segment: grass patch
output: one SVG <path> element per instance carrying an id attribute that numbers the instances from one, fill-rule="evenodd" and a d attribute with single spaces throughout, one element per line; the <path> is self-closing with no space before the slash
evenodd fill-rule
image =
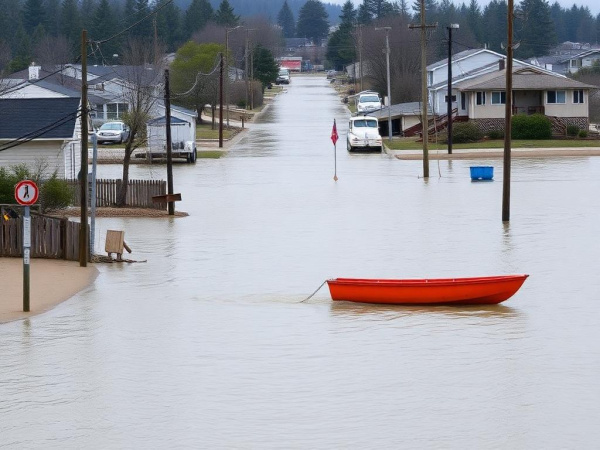
<path id="1" fill-rule="evenodd" d="M 600 146 L 600 140 L 582 140 L 555 139 L 551 140 L 511 140 L 511 148 L 515 149 L 520 148 L 577 148 L 596 147 Z M 418 142 L 415 138 L 393 138 L 392 142 L 385 140 L 385 145 L 392 150 L 418 150 L 422 149 L 422 142 Z M 453 144 L 454 149 L 504 149 L 504 140 L 487 140 L 473 143 Z M 442 150 L 447 149 L 447 144 L 443 143 L 434 143 L 430 142 L 428 146 L 429 150 Z"/>
<path id="2" fill-rule="evenodd" d="M 221 157 L 225 152 L 226 151 L 211 150 L 209 151 L 198 151 L 197 154 L 197 159 L 217 159 Z"/>
<path id="3" fill-rule="evenodd" d="M 216 128 L 213 130 L 210 122 L 205 122 L 207 123 L 198 124 L 196 128 L 196 135 L 197 139 L 219 139 L 219 133 L 218 124 L 216 124 Z M 223 127 L 223 139 L 229 139 L 235 135 L 239 130 L 235 127 L 231 126 L 228 130 L 225 124 Z"/>

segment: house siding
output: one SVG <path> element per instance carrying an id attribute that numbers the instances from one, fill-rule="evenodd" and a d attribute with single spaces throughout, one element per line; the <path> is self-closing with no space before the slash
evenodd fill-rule
<path id="1" fill-rule="evenodd" d="M 0 167 L 5 167 L 7 168 L 21 164 L 25 164 L 33 171 L 37 171 L 42 165 L 46 166 L 44 173 L 45 176 L 51 176 L 55 170 L 59 178 L 71 178 L 74 173 L 76 178 L 79 170 L 77 166 L 80 165 L 80 144 L 75 142 L 63 144 L 63 141 L 32 141 L 0 152 Z"/>

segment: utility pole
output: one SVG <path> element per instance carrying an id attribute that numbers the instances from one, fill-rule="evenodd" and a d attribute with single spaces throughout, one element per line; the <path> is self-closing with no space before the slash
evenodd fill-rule
<path id="1" fill-rule="evenodd" d="M 165 91 L 164 95 L 165 109 L 166 142 L 167 158 L 167 193 L 169 198 L 172 198 L 173 192 L 172 144 L 171 127 L 170 95 L 169 74 L 169 70 L 165 69 L 164 75 L 165 81 Z M 175 215 L 175 204 L 173 200 L 168 200 L 168 215 Z"/>
<path id="2" fill-rule="evenodd" d="M 223 86 L 224 66 L 224 62 L 223 53 L 220 53 L 220 64 L 219 87 L 219 148 L 223 148 Z"/>
<path id="3" fill-rule="evenodd" d="M 88 236 L 88 136 L 88 110 L 87 106 L 88 102 L 87 67 L 87 30 L 82 30 L 81 45 L 81 65 L 82 69 L 81 100 L 81 158 L 80 181 L 80 195 L 81 199 L 80 222 L 79 247 L 79 259 L 80 267 L 87 267 L 89 251 Z"/>
<path id="4" fill-rule="evenodd" d="M 392 140 L 392 130 L 391 107 L 392 104 L 391 99 L 391 92 L 390 69 L 390 55 L 389 36 L 389 32 L 391 29 L 391 27 L 382 27 L 378 28 L 375 28 L 375 30 L 386 30 L 386 55 L 387 77 L 387 81 L 388 113 L 388 139 L 390 143 Z"/>
<path id="5" fill-rule="evenodd" d="M 447 128 L 448 142 L 448 154 L 452 154 L 452 127 L 453 123 L 452 112 L 452 29 L 459 29 L 459 24 L 451 24 L 447 27 L 448 31 L 448 83 L 447 106 L 447 116 L 448 124 Z"/>
<path id="6" fill-rule="evenodd" d="M 254 108 L 254 91 L 253 86 L 254 78 L 254 65 L 253 50 L 251 46 L 250 48 L 250 104 L 251 108 L 249 109 L 253 110 Z"/>
<path id="7" fill-rule="evenodd" d="M 225 50 L 225 56 L 226 76 L 224 88 L 225 88 L 226 117 L 227 125 L 227 129 L 229 129 L 229 103 L 230 105 L 229 98 L 229 65 L 228 61 L 229 49 L 229 39 L 228 37 L 230 32 L 242 27 L 243 26 L 239 25 L 230 29 L 226 29 Z M 236 69 L 236 81 L 237 79 L 237 67 Z"/>
<path id="8" fill-rule="evenodd" d="M 364 91 L 363 90 L 363 74 L 362 53 L 362 25 L 359 25 L 359 65 L 360 85 L 360 92 Z"/>
<path id="9" fill-rule="evenodd" d="M 428 143 L 428 99 L 427 76 L 426 61 L 427 63 L 426 52 L 426 32 L 428 28 L 436 28 L 438 24 L 427 25 L 425 19 L 425 0 L 420 0 L 420 25 L 409 24 L 409 29 L 420 29 L 421 33 L 421 68 L 422 86 L 421 99 L 422 105 L 422 127 L 423 149 L 423 178 L 429 178 L 429 166 Z"/>
<path id="10" fill-rule="evenodd" d="M 513 57 L 513 19 L 514 11 L 513 0 L 508 0 L 507 13 L 507 59 L 505 64 L 506 70 L 505 117 L 504 147 L 503 170 L 503 188 L 502 211 L 502 221 L 507 223 L 510 219 L 510 187 L 511 165 L 511 136 L 512 114 L 512 79 Z"/>
<path id="11" fill-rule="evenodd" d="M 248 62 L 249 40 L 249 36 L 248 32 L 249 30 L 247 28 L 244 57 L 245 59 L 244 69 L 245 83 L 245 108 L 247 111 L 249 104 L 249 89 L 248 84 L 249 86 L 248 78 L 249 74 L 248 73 Z"/>

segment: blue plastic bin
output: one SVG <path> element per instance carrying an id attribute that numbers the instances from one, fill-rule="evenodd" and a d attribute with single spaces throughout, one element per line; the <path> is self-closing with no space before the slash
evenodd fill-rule
<path id="1" fill-rule="evenodd" d="M 471 166 L 470 171 L 471 181 L 488 180 L 493 180 L 493 174 L 494 166 Z"/>

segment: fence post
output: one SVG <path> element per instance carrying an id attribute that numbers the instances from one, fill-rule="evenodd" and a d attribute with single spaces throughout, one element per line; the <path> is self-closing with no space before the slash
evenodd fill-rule
<path id="1" fill-rule="evenodd" d="M 61 258 L 65 260 L 67 259 L 67 225 L 68 219 L 64 218 L 60 220 L 60 233 L 59 231 L 60 239 L 60 246 Z"/>

